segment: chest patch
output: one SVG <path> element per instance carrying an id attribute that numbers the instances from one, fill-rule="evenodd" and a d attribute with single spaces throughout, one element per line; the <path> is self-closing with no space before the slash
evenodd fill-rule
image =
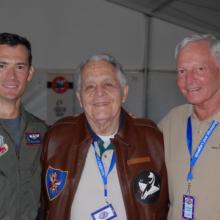
<path id="1" fill-rule="evenodd" d="M 148 204 L 155 202 L 158 198 L 160 193 L 161 181 L 159 174 L 156 173 L 152 171 L 146 171 L 143 171 L 136 176 L 133 182 L 134 191 L 136 199 L 143 203 Z"/>
<path id="2" fill-rule="evenodd" d="M 41 144 L 41 137 L 40 133 L 36 133 L 38 132 L 34 133 L 26 133 L 26 143 L 29 145 L 37 145 Z"/>
<path id="3" fill-rule="evenodd" d="M 53 200 L 54 199 L 61 193 L 64 188 L 67 179 L 68 173 L 68 171 L 64 171 L 50 167 L 48 167 L 46 175 L 46 186 L 49 200 Z"/>

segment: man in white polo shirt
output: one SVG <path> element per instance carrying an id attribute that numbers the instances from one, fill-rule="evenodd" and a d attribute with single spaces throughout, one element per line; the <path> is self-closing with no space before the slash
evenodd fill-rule
<path id="1" fill-rule="evenodd" d="M 42 214 L 41 219 L 56 220 L 97 220 L 101 219 L 136 220 L 144 220 L 148 219 L 161 220 L 166 220 L 168 205 L 167 180 L 164 156 L 162 135 L 154 123 L 145 119 L 134 119 L 121 107 L 128 95 L 128 85 L 121 66 L 111 55 L 101 54 L 90 57 L 80 68 L 77 96 L 84 111 L 81 115 L 64 118 L 53 125 L 48 132 L 45 142 L 43 156 L 43 182 L 44 190 L 42 194 Z"/>
<path id="2" fill-rule="evenodd" d="M 193 220 L 215 220 L 220 219 L 220 187 L 219 183 L 220 179 L 219 171 L 220 165 L 219 161 L 220 155 L 220 128 L 219 124 L 220 120 L 220 41 L 211 35 L 199 35 L 197 34 L 183 39 L 176 47 L 177 85 L 189 104 L 182 105 L 174 108 L 165 116 L 159 124 L 163 132 L 164 137 L 166 166 L 167 166 L 170 199 L 170 205 L 168 217 L 169 220 L 178 220 L 182 219 Z"/>

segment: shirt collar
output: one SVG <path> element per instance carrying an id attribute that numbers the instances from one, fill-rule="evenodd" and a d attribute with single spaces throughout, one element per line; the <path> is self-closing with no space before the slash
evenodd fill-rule
<path id="1" fill-rule="evenodd" d="M 87 126 L 88 130 L 92 137 L 93 142 L 98 141 L 100 140 L 99 136 L 95 133 L 89 124 L 87 120 Z M 119 129 L 117 130 L 119 130 L 123 127 L 124 121 L 124 113 L 122 110 L 120 114 L 120 120 L 119 118 L 120 122 L 119 125 Z"/>
<path id="2" fill-rule="evenodd" d="M 201 121 L 208 123 L 209 123 L 213 120 L 217 120 L 216 121 L 220 122 L 220 111 L 219 111 L 212 116 L 204 120 Z M 191 107 L 189 109 L 189 114 L 187 115 L 191 116 L 191 118 L 195 120 L 200 121 L 193 110 L 193 106 L 191 104 Z"/>

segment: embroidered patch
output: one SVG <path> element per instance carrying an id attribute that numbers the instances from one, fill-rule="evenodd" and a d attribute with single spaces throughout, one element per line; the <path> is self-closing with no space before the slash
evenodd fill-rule
<path id="1" fill-rule="evenodd" d="M 26 133 L 26 143 L 29 145 L 36 145 L 41 144 L 41 137 L 40 133 Z"/>
<path id="2" fill-rule="evenodd" d="M 156 173 L 152 171 L 146 171 L 148 170 L 144 171 L 143 171 L 137 175 L 133 183 L 135 196 L 138 200 L 146 204 L 152 203 L 156 201 L 158 199 L 160 192 L 160 185 L 161 183 L 160 176 Z"/>
<path id="3" fill-rule="evenodd" d="M 1 134 L 0 136 L 0 157 L 3 156 L 6 152 L 7 154 L 8 149 L 8 145 L 4 143 L 4 138 Z"/>
<path id="4" fill-rule="evenodd" d="M 64 171 L 50 167 L 48 167 L 46 175 L 46 186 L 49 199 L 49 200 L 53 200 L 54 199 L 61 193 L 64 188 L 68 174 L 68 171 Z"/>

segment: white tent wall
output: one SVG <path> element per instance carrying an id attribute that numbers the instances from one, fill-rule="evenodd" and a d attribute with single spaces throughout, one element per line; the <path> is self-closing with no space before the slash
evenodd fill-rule
<path id="1" fill-rule="evenodd" d="M 27 36 L 33 44 L 34 65 L 38 68 L 50 68 L 71 69 L 76 67 L 86 56 L 94 53 L 106 51 L 115 55 L 122 63 L 127 68 L 138 68 L 143 65 L 144 28 L 144 15 L 134 11 L 113 4 L 102 0 L 66 0 L 60 1 L 48 0 L 44 1 L 26 0 L 21 0 L 17 1 L 11 0 L 2 0 L 0 10 L 0 28 L 1 32 L 5 31 L 18 33 Z"/>
<path id="2" fill-rule="evenodd" d="M 24 103 L 28 110 L 47 121 L 48 110 L 47 89 L 46 85 L 48 73 L 62 73 L 73 74 L 76 68 L 83 59 L 89 55 L 100 52 L 108 52 L 113 55 L 119 60 L 126 70 L 130 87 L 130 93 L 128 101 L 125 107 L 138 116 L 147 116 L 157 121 L 167 112 L 169 108 L 182 102 L 181 96 L 177 95 L 177 90 L 175 86 L 175 81 L 173 52 L 176 42 L 180 40 L 183 36 L 188 35 L 191 31 L 170 24 L 154 18 L 147 18 L 142 14 L 126 8 L 101 0 L 72 0 L 55 1 L 49 0 L 45 1 L 23 0 L 16 1 L 12 0 L 2 0 L 0 11 L 0 32 L 11 32 L 20 34 L 25 36 L 31 41 L 33 49 L 33 63 L 36 70 L 36 74 L 24 98 Z M 75 105 L 73 113 L 78 112 L 79 108 L 73 97 Z M 149 71 L 144 73 L 140 71 L 147 67 Z"/>
<path id="3" fill-rule="evenodd" d="M 148 80 L 146 89 L 147 97 L 147 116 L 153 120 L 158 121 L 173 107 L 177 105 L 185 103 L 185 101 L 177 88 L 176 83 L 176 75 L 174 53 L 175 48 L 176 44 L 182 40 L 186 36 L 188 36 L 195 33 L 189 30 L 155 18 L 153 18 L 149 27 L 150 36 L 149 43 L 149 53 Z"/>

